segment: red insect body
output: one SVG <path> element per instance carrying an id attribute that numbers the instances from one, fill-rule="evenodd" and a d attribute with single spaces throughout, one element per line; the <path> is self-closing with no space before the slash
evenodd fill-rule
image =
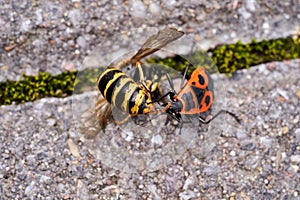
<path id="1" fill-rule="evenodd" d="M 191 115 L 195 114 L 199 114 L 207 111 L 211 108 L 213 101 L 214 96 L 213 93 L 213 82 L 208 73 L 203 67 L 200 66 L 194 70 L 191 75 L 184 87 L 179 91 L 177 95 L 175 95 L 174 89 L 172 85 L 172 89 L 174 90 L 168 93 L 172 101 L 165 104 L 166 111 L 169 115 L 178 120 L 182 122 L 181 114 Z M 214 119 L 222 113 L 226 113 L 230 115 L 240 124 L 240 119 L 233 113 L 226 110 L 220 110 L 220 111 L 210 118 L 211 119 L 206 120 L 199 116 L 200 123 L 206 124 L 210 123 Z M 169 80 L 171 85 L 171 81 Z"/>
<path id="2" fill-rule="evenodd" d="M 195 114 L 205 112 L 210 109 L 211 106 L 213 101 L 213 83 L 211 79 L 206 71 L 203 67 L 197 67 L 192 73 L 190 78 L 187 83 L 178 93 L 178 95 L 174 96 L 174 100 L 176 99 L 181 102 L 182 106 L 181 111 L 179 111 L 183 114 Z"/>

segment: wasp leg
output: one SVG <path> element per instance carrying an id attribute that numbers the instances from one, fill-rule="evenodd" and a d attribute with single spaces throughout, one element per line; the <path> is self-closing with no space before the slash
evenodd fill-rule
<path id="1" fill-rule="evenodd" d="M 145 80 L 145 77 L 143 71 L 141 67 L 141 63 L 140 62 L 136 62 L 136 67 L 137 67 L 139 71 L 140 81 L 143 88 L 144 89 L 150 94 L 151 94 L 151 98 L 155 100 L 155 102 L 157 102 L 162 99 L 160 97 L 159 100 L 156 100 L 161 94 L 161 89 L 159 83 L 153 83 L 153 82 L 149 80 Z"/>
<path id="2" fill-rule="evenodd" d="M 225 110 L 221 110 L 211 118 L 207 120 L 203 119 L 200 115 L 199 117 L 199 121 L 204 124 L 208 124 L 218 116 L 221 114 L 225 113 L 231 115 L 240 125 L 241 123 L 240 119 L 236 116 L 237 115 L 229 111 Z"/>
<path id="3" fill-rule="evenodd" d="M 136 62 L 136 68 L 138 68 L 139 72 L 140 81 L 143 83 L 145 80 L 144 74 L 142 68 L 141 67 L 141 63 L 140 62 Z"/>
<path id="4" fill-rule="evenodd" d="M 150 111 L 149 114 L 159 114 L 165 112 L 167 111 L 165 110 L 168 110 L 170 108 L 171 104 L 169 101 L 162 109 Z"/>
<path id="5" fill-rule="evenodd" d="M 177 95 L 176 91 L 174 90 L 174 86 L 170 76 L 168 72 L 167 75 L 166 73 L 167 77 L 167 78 L 169 82 L 171 89 L 172 90 L 163 95 L 158 98 L 153 96 L 152 97 L 153 100 L 150 102 L 148 102 L 148 104 L 157 103 L 160 105 L 161 105 L 160 102 L 161 101 L 167 96 L 170 96 L 170 99 L 173 99 L 175 95 Z M 160 84 L 154 84 L 153 83 L 154 87 L 151 91 L 148 87 L 145 82 L 142 82 L 143 87 L 151 94 L 153 94 L 155 90 L 159 90 L 161 94 L 161 89 L 159 85 Z"/>

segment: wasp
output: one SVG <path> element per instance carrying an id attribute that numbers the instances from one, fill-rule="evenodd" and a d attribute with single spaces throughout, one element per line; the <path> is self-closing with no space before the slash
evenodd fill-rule
<path id="1" fill-rule="evenodd" d="M 160 99 L 161 93 L 161 89 L 158 83 L 155 83 L 150 80 L 145 80 L 140 61 L 143 58 L 159 50 L 163 47 L 181 37 L 184 33 L 174 28 L 166 28 L 151 36 L 146 41 L 134 56 L 128 60 L 124 60 L 108 67 L 98 76 L 98 88 L 104 98 L 100 99 L 99 100 L 96 105 L 96 112 L 100 127 L 104 130 L 109 118 L 112 114 L 112 108 L 114 107 L 120 110 L 128 116 L 136 116 L 142 114 L 154 114 L 165 110 L 166 109 L 156 110 L 154 103 Z M 139 72 L 140 82 L 135 81 L 121 70 L 125 65 L 133 65 L 135 64 Z M 121 124 L 124 120 L 120 120 Z"/>
<path id="2" fill-rule="evenodd" d="M 133 116 L 141 114 L 155 113 L 155 110 L 152 99 L 156 97 L 161 94 L 160 87 L 158 83 L 154 83 L 149 80 L 145 80 L 142 78 L 140 83 L 136 82 L 119 69 L 113 67 L 107 69 L 99 76 L 98 81 L 98 88 L 101 93 L 110 104 L 118 108 L 124 112 L 129 114 Z M 136 64 L 138 69 L 141 70 L 141 65 L 138 61 Z"/>
<path id="3" fill-rule="evenodd" d="M 211 107 L 213 103 L 214 98 L 213 87 L 213 82 L 209 74 L 205 68 L 199 65 L 192 73 L 185 85 L 183 84 L 187 75 L 189 65 L 187 65 L 184 74 L 183 78 L 181 82 L 181 89 L 177 94 L 172 81 L 169 75 L 167 74 L 168 79 L 171 89 L 172 90 L 163 96 L 169 96 L 171 101 L 164 104 L 166 112 L 173 118 L 182 123 L 182 118 L 181 114 L 187 115 L 191 115 L 203 113 L 207 112 Z M 230 115 L 240 124 L 240 119 L 233 113 L 229 111 L 225 110 L 221 110 L 209 119 L 205 119 L 199 115 L 199 121 L 204 124 L 208 124 L 218 116 L 223 113 L 226 113 Z"/>

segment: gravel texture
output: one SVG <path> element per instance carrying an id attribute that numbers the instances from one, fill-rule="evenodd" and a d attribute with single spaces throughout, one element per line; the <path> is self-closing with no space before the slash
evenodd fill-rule
<path id="1" fill-rule="evenodd" d="M 72 97 L 61 99 L 50 98 L 27 103 L 23 105 L 0 106 L 0 141 L 0 152 L 1 156 L 0 175 L 2 198 L 29 198 L 34 199 L 43 197 L 65 199 L 73 198 L 88 199 L 106 199 L 117 196 L 121 199 L 164 199 L 168 198 L 195 199 L 203 198 L 208 199 L 299 199 L 300 131 L 300 77 L 300 60 L 294 60 L 281 63 L 269 63 L 238 72 L 231 78 L 219 75 L 214 76 L 216 84 L 223 84 L 227 89 L 226 94 L 227 108 L 237 113 L 242 120 L 242 124 L 237 126 L 235 122 L 226 123 L 226 129 L 217 139 L 216 145 L 212 152 L 204 158 L 198 159 L 193 149 L 184 152 L 180 159 L 154 171 L 148 172 L 144 169 L 128 172 L 120 170 L 113 165 L 107 166 L 106 160 L 99 160 L 94 154 L 96 146 L 89 146 L 77 133 L 72 116 Z M 81 99 L 84 95 L 76 95 L 74 99 Z"/>
<path id="2" fill-rule="evenodd" d="M 0 197 L 4 199 L 169 199 L 299 199 L 300 193 L 300 114 L 300 60 L 282 62 L 272 62 L 234 73 L 231 78 L 221 75 L 214 75 L 215 86 L 220 85 L 226 89 L 224 97 L 216 98 L 217 102 L 226 101 L 226 108 L 238 114 L 242 121 L 241 126 L 230 120 L 213 126 L 223 127 L 215 141 L 216 145 L 206 157 L 202 158 L 197 157 L 197 148 L 191 148 L 181 154 L 180 158 L 154 170 L 142 168 L 130 171 L 123 170 L 104 159 L 99 158 L 95 153 L 98 148 L 96 142 L 83 139 L 76 128 L 77 122 L 73 120 L 73 114 L 77 108 L 72 106 L 72 101 L 83 101 L 90 94 L 76 95 L 64 99 L 48 98 L 19 105 L 0 106 Z M 109 45 L 118 50 L 118 42 L 123 38 L 114 36 L 117 32 L 138 30 L 137 34 L 144 35 L 143 30 L 150 26 L 159 26 L 173 25 L 193 34 L 195 39 L 206 48 L 221 42 L 248 41 L 254 38 L 258 39 L 282 37 L 297 32 L 300 18 L 299 13 L 300 3 L 296 1 L 286 1 L 282 3 L 275 1 L 218 1 L 213 1 L 202 3 L 192 2 L 188 4 L 171 0 L 162 2 L 140 1 L 111 2 L 99 3 L 75 0 L 50 2 L 44 1 L 2 1 L 0 13 L 1 50 L 0 59 L 0 80 L 13 79 L 18 81 L 20 73 L 34 74 L 40 71 L 48 71 L 54 74 L 78 67 L 86 55 L 105 38 L 112 37 L 117 43 L 104 42 L 103 54 L 110 52 Z M 153 141 L 160 144 L 162 139 L 154 137 Z M 131 139 L 133 135 L 129 134 L 125 137 Z"/>
<path id="3" fill-rule="evenodd" d="M 147 27 L 155 27 L 161 29 L 166 26 L 172 26 L 180 28 L 194 37 L 206 49 L 221 43 L 231 43 L 239 40 L 248 42 L 254 39 L 260 40 L 287 36 L 299 32 L 300 16 L 300 4 L 299 0 L 279 1 L 260 1 L 256 0 L 242 1 L 235 0 L 231 1 L 190 1 L 186 3 L 174 0 L 158 1 L 139 0 L 119 1 L 83 1 L 79 0 L 65 1 L 11 1 L 5 0 L 1 2 L 0 19 L 0 68 L 1 72 L 0 81 L 4 81 L 7 79 L 18 80 L 21 74 L 35 74 L 41 71 L 48 71 L 53 74 L 57 74 L 63 71 L 79 68 L 83 59 L 87 55 L 98 45 L 101 49 L 100 60 L 104 56 L 111 53 L 112 49 L 119 49 L 125 37 L 131 34 L 143 36 Z M 126 43 L 127 50 L 133 48 L 137 41 Z"/>

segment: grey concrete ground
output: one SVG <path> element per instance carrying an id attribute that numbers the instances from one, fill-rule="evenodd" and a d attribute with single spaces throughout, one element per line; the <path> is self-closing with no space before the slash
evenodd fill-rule
<path id="1" fill-rule="evenodd" d="M 239 115 L 242 120 L 242 125 L 237 125 L 233 120 L 226 122 L 225 129 L 217 139 L 216 144 L 211 153 L 203 159 L 198 159 L 194 149 L 190 149 L 177 160 L 155 171 L 147 172 L 146 168 L 139 171 L 123 171 L 113 165 L 107 167 L 107 159 L 100 160 L 92 153 L 103 147 L 92 146 L 82 141 L 76 131 L 72 116 L 71 97 L 63 99 L 50 98 L 15 106 L 1 106 L 1 189 L 2 197 L 19 199 L 25 197 L 34 199 L 44 197 L 55 198 L 103 199 L 118 195 L 121 199 L 164 199 L 168 198 L 173 199 L 179 198 L 186 199 L 227 199 L 232 196 L 238 199 L 298 199 L 299 195 L 300 121 L 299 122 L 300 83 L 299 74 L 300 70 L 299 59 L 282 63 L 270 63 L 253 68 L 248 71 L 240 72 L 232 78 L 219 77 L 214 84 L 223 84 L 227 89 L 226 98 L 222 99 L 228 101 L 227 108 Z M 217 125 L 224 126 L 221 122 Z"/>
<path id="2" fill-rule="evenodd" d="M 213 75 L 215 86 L 225 88 L 225 95 L 216 99 L 216 103 L 226 101 L 226 108 L 238 114 L 242 121 L 241 126 L 229 119 L 220 123 L 214 123 L 209 127 L 222 127 L 211 152 L 203 158 L 196 157 L 200 147 L 189 148 L 176 161 L 171 159 L 166 165 L 149 171 L 143 167 L 130 171 L 123 170 L 94 153 L 103 146 L 97 148 L 97 141 L 88 141 L 83 139 L 76 129 L 73 114 L 72 101 L 85 100 L 85 94 L 63 99 L 47 98 L 19 105 L 0 106 L 0 195 L 2 199 L 235 199 L 299 199 L 300 138 L 300 60 L 289 61 L 268 63 L 235 73 L 231 78 L 221 75 Z M 17 80 L 22 72 L 34 74 L 40 71 L 48 71 L 54 74 L 79 67 L 85 56 L 94 50 L 97 44 L 103 44 L 103 55 L 111 52 L 107 45 L 117 51 L 122 46 L 123 39 L 116 36 L 129 34 L 133 30 L 140 30 L 134 34 L 144 35 L 143 30 L 150 26 L 161 27 L 172 25 L 190 33 L 205 48 L 211 47 L 218 43 L 229 43 L 237 40 L 248 41 L 254 38 L 258 39 L 283 37 L 299 31 L 300 17 L 300 1 L 217 1 L 203 2 L 193 1 L 189 4 L 176 1 L 165 1 L 161 3 L 152 1 L 109 1 L 100 3 L 75 1 L 5 1 L 1 2 L 0 27 L 1 31 L 0 80 L 12 79 Z M 131 42 L 128 48 L 135 48 L 135 41 Z M 134 144 L 141 143 L 133 139 Z M 154 139 L 159 143 L 159 138 Z"/>
<path id="3" fill-rule="evenodd" d="M 250 0 L 246 1 L 237 0 L 229 1 L 190 1 L 186 3 L 174 0 L 162 1 L 106 1 L 83 1 L 79 0 L 59 1 L 18 1 L 2 0 L 0 14 L 0 42 L 1 50 L 0 68 L 1 72 L 0 81 L 8 79 L 18 80 L 23 72 L 27 74 L 35 74 L 40 71 L 48 71 L 54 74 L 80 67 L 83 58 L 91 52 L 96 46 L 100 44 L 99 61 L 113 50 L 120 49 L 124 42 L 124 38 L 132 35 L 143 36 L 147 27 L 154 27 L 161 29 L 166 26 L 173 26 L 179 28 L 192 35 L 201 45 L 205 49 L 220 43 L 231 43 L 239 40 L 248 42 L 254 39 L 260 40 L 287 36 L 299 32 L 300 18 L 299 14 L 300 6 L 299 0 L 279 1 L 275 0 L 267 1 Z M 129 49 L 134 48 L 138 41 L 130 41 L 124 44 Z M 103 63 L 111 61 L 107 60 Z"/>

